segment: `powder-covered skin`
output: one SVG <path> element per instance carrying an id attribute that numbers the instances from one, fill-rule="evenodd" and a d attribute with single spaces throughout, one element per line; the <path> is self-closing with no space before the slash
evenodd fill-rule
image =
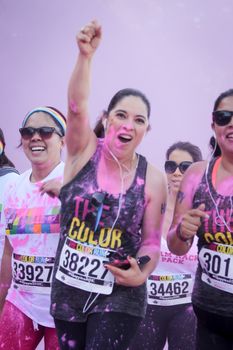
<path id="1" fill-rule="evenodd" d="M 231 211 L 230 196 L 223 196 L 217 193 L 212 184 L 211 176 L 215 160 L 214 158 L 210 164 L 209 171 L 207 176 L 210 190 L 214 200 L 217 204 L 218 210 L 223 217 L 226 223 L 228 223 L 228 228 L 217 216 L 217 211 L 209 192 L 205 174 L 194 196 L 193 203 L 193 207 L 197 208 L 201 203 L 205 203 L 205 211 L 210 217 L 203 219 L 197 233 L 198 239 L 198 252 L 204 256 L 206 267 L 212 273 L 217 274 L 220 272 L 221 275 L 216 282 L 221 284 L 221 288 L 226 288 L 227 291 L 214 287 L 201 280 L 201 277 L 203 272 L 203 268 L 199 262 L 195 280 L 192 299 L 194 304 L 204 310 L 221 315 L 233 317 L 233 312 L 232 303 L 233 299 L 233 295 L 230 289 L 232 290 L 232 268 L 228 266 L 233 252 L 233 225 Z M 224 252 L 221 259 L 219 255 L 219 251 Z M 205 253 L 200 253 L 203 247 L 208 249 L 203 252 Z"/>
<path id="2" fill-rule="evenodd" d="M 115 311 L 128 313 L 135 316 L 144 316 L 146 307 L 146 288 L 145 284 L 135 288 L 114 285 L 113 292 L 109 295 L 100 294 L 86 313 L 82 311 L 91 293 L 61 282 L 55 277 L 58 267 L 61 252 L 67 236 L 72 238 L 72 244 L 81 243 L 93 252 L 98 255 L 97 247 L 99 250 L 99 254 L 104 254 L 104 249 L 109 249 L 113 251 L 119 250 L 126 255 L 135 256 L 140 246 L 141 238 L 141 228 L 144 211 L 145 201 L 145 196 L 144 192 L 147 163 L 144 157 L 139 156 L 139 161 L 134 180 L 131 186 L 123 197 L 123 203 L 119 218 L 113 230 L 111 230 L 114 221 L 117 216 L 119 204 L 119 195 L 111 195 L 107 194 L 103 203 L 103 211 L 98 228 L 94 234 L 93 229 L 93 223 L 88 219 L 88 215 L 93 209 L 91 202 L 92 195 L 100 190 L 97 183 L 97 164 L 99 160 L 102 144 L 102 142 L 100 142 L 95 153 L 91 159 L 72 181 L 62 188 L 60 196 L 62 204 L 61 215 L 61 236 L 58 248 L 52 290 L 52 301 L 51 312 L 54 317 L 62 320 L 77 321 L 85 321 L 89 313 L 107 311 Z M 91 296 L 90 303 L 95 297 L 94 288 Z M 79 245 L 76 245 L 78 251 Z"/>
<path id="3" fill-rule="evenodd" d="M 35 349 L 38 344 L 44 335 L 46 338 L 46 349 L 51 350 L 59 350 L 58 340 L 56 334 L 55 328 L 45 328 L 39 324 L 34 327 L 30 319 L 17 308 L 12 304 L 6 301 L 5 307 L 1 316 L 0 325 L 1 329 L 6 328 L 8 332 L 0 332 L 0 349 L 14 350 L 19 349 L 28 350 Z"/>

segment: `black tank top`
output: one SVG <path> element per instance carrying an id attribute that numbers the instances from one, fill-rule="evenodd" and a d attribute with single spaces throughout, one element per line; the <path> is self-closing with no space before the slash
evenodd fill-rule
<path id="1" fill-rule="evenodd" d="M 61 202 L 61 235 L 56 257 L 52 290 L 52 301 L 51 312 L 54 317 L 62 320 L 85 321 L 89 313 L 97 312 L 112 311 L 122 312 L 137 316 L 144 316 L 146 308 L 146 288 L 145 284 L 136 288 L 120 286 L 115 284 L 112 293 L 109 295 L 100 294 L 96 299 L 87 312 L 83 312 L 84 305 L 89 297 L 90 301 L 95 299 L 96 293 L 91 293 L 83 290 L 63 283 L 55 277 L 62 249 L 68 234 L 72 236 L 77 243 L 81 240 L 88 246 L 102 247 L 109 248 L 114 251 L 127 255 L 135 256 L 140 246 L 141 240 L 141 230 L 145 204 L 145 185 L 147 162 L 143 156 L 138 155 L 138 164 L 133 182 L 122 198 L 122 206 L 118 218 L 109 238 L 109 231 L 112 227 L 118 214 L 119 202 L 119 195 L 104 194 L 103 207 L 103 211 L 96 231 L 93 233 L 97 215 L 93 211 L 93 199 L 97 198 L 102 192 L 97 183 L 97 169 L 101 153 L 102 143 L 100 139 L 95 153 L 79 173 L 75 176 L 73 180 L 65 185 L 61 190 L 60 196 Z M 75 220 L 82 223 L 82 235 L 79 228 L 73 224 Z"/>
<path id="2" fill-rule="evenodd" d="M 194 196 L 193 203 L 193 207 L 196 208 L 204 202 L 206 211 L 210 217 L 202 220 L 197 234 L 198 238 L 198 249 L 199 261 L 195 279 L 192 300 L 195 305 L 204 310 L 221 315 L 233 317 L 233 263 L 232 259 L 233 251 L 233 234 L 232 197 L 228 196 L 224 196 L 217 193 L 212 183 L 212 175 L 213 169 L 216 159 L 213 159 L 210 163 Z"/>

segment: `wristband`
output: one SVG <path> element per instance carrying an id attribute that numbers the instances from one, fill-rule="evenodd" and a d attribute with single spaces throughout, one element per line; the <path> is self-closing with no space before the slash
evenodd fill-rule
<path id="1" fill-rule="evenodd" d="M 193 239 L 194 238 L 184 238 L 181 233 L 181 223 L 178 224 L 180 225 L 178 225 L 176 230 L 176 234 L 179 239 L 180 240 L 185 243 L 189 246 L 191 246 Z"/>

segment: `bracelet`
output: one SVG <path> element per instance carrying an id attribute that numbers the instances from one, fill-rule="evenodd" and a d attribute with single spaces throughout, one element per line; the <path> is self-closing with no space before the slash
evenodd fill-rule
<path id="1" fill-rule="evenodd" d="M 193 240 L 193 236 L 192 238 L 184 238 L 181 233 L 181 223 L 179 223 L 178 227 L 177 225 L 176 234 L 177 236 L 181 241 L 185 243 L 189 246 L 191 246 Z"/>

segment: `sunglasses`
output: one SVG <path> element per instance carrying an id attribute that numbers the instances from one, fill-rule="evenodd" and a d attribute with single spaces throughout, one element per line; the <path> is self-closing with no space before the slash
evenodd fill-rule
<path id="1" fill-rule="evenodd" d="M 94 231 L 95 233 L 97 229 L 102 215 L 103 207 L 103 203 L 106 197 L 107 193 L 105 192 L 96 192 L 92 195 L 90 203 L 93 208 L 94 206 L 94 211 L 88 213 L 86 217 L 86 220 L 90 225 Z"/>
<path id="2" fill-rule="evenodd" d="M 224 126 L 230 123 L 231 119 L 233 115 L 233 111 L 226 111 L 220 110 L 218 111 L 214 111 L 212 115 L 213 115 L 213 122 L 214 122 L 219 126 Z"/>
<path id="3" fill-rule="evenodd" d="M 61 137 L 63 136 L 53 127 L 49 127 L 45 126 L 43 127 L 36 128 L 32 127 L 24 127 L 19 129 L 20 135 L 21 133 L 22 138 L 27 140 L 31 138 L 35 133 L 38 133 L 42 139 L 48 139 L 52 137 L 53 133 L 55 133 Z"/>
<path id="4" fill-rule="evenodd" d="M 183 175 L 185 172 L 192 163 L 191 161 L 184 161 L 179 164 L 178 165 L 175 161 L 167 160 L 165 163 L 165 172 L 169 174 L 171 174 L 175 172 L 178 167 L 180 171 Z"/>

